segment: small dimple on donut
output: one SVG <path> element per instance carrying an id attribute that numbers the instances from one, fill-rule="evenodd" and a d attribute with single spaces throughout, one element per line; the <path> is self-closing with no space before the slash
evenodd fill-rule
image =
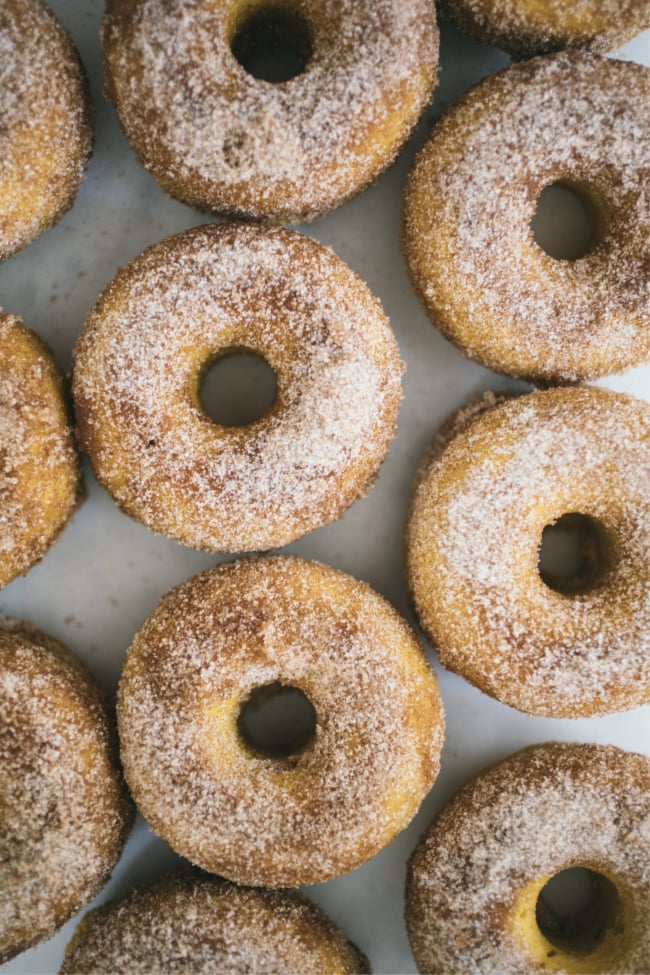
<path id="1" fill-rule="evenodd" d="M 68 34 L 41 0 L 3 0 L 0 27 L 0 220 L 0 260 L 4 260 L 26 245 L 63 215 L 71 206 L 85 171 L 92 148 L 91 110 L 83 68 Z"/>
<path id="2" fill-rule="evenodd" d="M 497 371 L 543 385 L 581 381 L 616 372 L 644 361 L 650 354 L 650 201 L 646 189 L 650 160 L 650 117 L 643 107 L 650 102 L 650 68 L 573 51 L 516 64 L 483 80 L 448 110 L 417 157 L 406 189 L 403 230 L 404 250 L 412 282 L 432 322 L 468 356 Z M 577 260 L 556 260 L 537 246 L 530 226 L 541 191 L 559 181 L 575 188 L 595 215 L 596 232 L 591 250 Z"/>
<path id="3" fill-rule="evenodd" d="M 367 959 L 346 939 L 325 913 L 305 897 L 295 892 L 244 888 L 216 878 L 176 875 L 163 878 L 144 888 L 131 891 L 126 897 L 90 912 L 80 923 L 67 949 L 59 975 L 149 975 L 152 971 L 188 975 L 242 975 L 300 973 L 343 975 L 362 975 L 370 971 Z"/>

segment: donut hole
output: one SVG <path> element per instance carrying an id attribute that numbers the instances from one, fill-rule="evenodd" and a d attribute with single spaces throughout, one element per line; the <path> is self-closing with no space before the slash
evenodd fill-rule
<path id="1" fill-rule="evenodd" d="M 251 751 L 259 757 L 293 759 L 305 750 L 314 739 L 316 728 L 316 712 L 309 698 L 297 687 L 275 682 L 255 689 L 241 706 L 237 724 L 239 735 Z"/>
<path id="2" fill-rule="evenodd" d="M 555 259 L 573 261 L 583 257 L 592 251 L 602 238 L 604 231 L 604 210 L 586 185 L 562 179 L 544 188 L 538 198 L 535 212 L 530 225 L 535 243 L 547 254 Z"/>
<path id="3" fill-rule="evenodd" d="M 208 364 L 200 377 L 199 388 L 199 399 L 201 408 L 214 422 L 227 427 L 245 427 L 268 414 L 277 399 L 277 376 L 264 357 L 253 351 L 244 349 L 233 349 L 222 353 Z"/>
<path id="4" fill-rule="evenodd" d="M 578 513 L 568 513 L 544 528 L 538 555 L 538 569 L 542 580 L 550 589 L 565 595 L 580 595 L 593 590 L 612 566 L 612 548 L 607 531 L 602 524 L 590 516 Z"/>
<path id="5" fill-rule="evenodd" d="M 231 42 L 231 49 L 234 57 L 244 70 L 255 79 L 276 84 L 288 81 L 304 72 L 313 54 L 313 41 L 310 27 L 300 11 L 289 6 L 276 4 L 262 4 L 247 12 L 235 27 Z"/>
<path id="6" fill-rule="evenodd" d="M 540 932 L 554 948 L 546 953 L 550 959 L 559 953 L 571 955 L 585 955 L 594 952 L 606 939 L 610 940 L 623 934 L 624 920 L 624 910 L 622 901 L 615 884 L 605 876 L 593 870 L 575 866 L 557 873 L 545 885 L 540 892 L 536 902 L 535 915 Z"/>

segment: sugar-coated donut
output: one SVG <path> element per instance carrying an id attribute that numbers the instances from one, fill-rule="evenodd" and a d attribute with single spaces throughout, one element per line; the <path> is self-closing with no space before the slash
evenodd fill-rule
<path id="1" fill-rule="evenodd" d="M 607 745 L 552 743 L 527 748 L 483 772 L 447 804 L 423 836 L 410 861 L 407 885 L 406 921 L 419 971 L 436 975 L 460 972 L 476 975 L 543 975 L 550 972 L 620 975 L 645 975 L 650 967 L 650 758 Z M 585 916 L 564 927 L 540 894 L 548 881 L 559 872 L 578 867 L 592 871 L 594 898 Z"/>
<path id="2" fill-rule="evenodd" d="M 56 929 L 94 897 L 106 881 L 120 853 L 133 817 L 117 764 L 115 742 L 101 697 L 85 667 L 60 643 L 21 621 L 0 619 L 0 891 L 0 963 L 52 936 Z"/>
<path id="3" fill-rule="evenodd" d="M 530 714 L 559 717 L 595 716 L 650 703 L 650 683 L 647 662 L 650 651 L 650 406 L 639 399 L 598 388 L 557 388 L 529 394 L 496 405 L 492 397 L 462 413 L 447 428 L 448 445 L 437 444 L 425 461 L 415 485 L 406 536 L 409 583 L 420 622 L 438 651 L 442 663 L 497 699 Z M 543 579 L 537 564 L 544 529 L 567 515 L 581 543 L 585 564 L 584 574 L 574 580 Z"/>
<path id="4" fill-rule="evenodd" d="M 0 588 L 27 570 L 43 557 L 71 517 L 77 503 L 80 486 L 80 472 L 60 374 L 49 349 L 35 334 L 23 327 L 20 320 L 0 310 Z"/>
<path id="5" fill-rule="evenodd" d="M 305 897 L 295 892 L 244 888 L 216 878 L 173 875 L 131 892 L 119 901 L 96 909 L 83 917 L 66 952 L 60 975 L 149 975 L 153 972 L 163 972 L 167 975 L 246 975 L 300 973 L 315 975 L 361 975 L 370 971 L 367 959 L 343 935 L 323 911 Z"/>
<path id="6" fill-rule="evenodd" d="M 42 0 L 3 0 L 0 22 L 0 215 L 0 262 L 29 243 L 64 214 L 71 206 L 85 171 L 92 147 L 92 132 L 90 108 L 82 66 L 69 36 Z"/>
<path id="7" fill-rule="evenodd" d="M 239 883 L 275 887 L 316 883 L 353 870 L 388 844 L 411 820 L 438 773 L 444 718 L 436 680 L 412 631 L 390 605 L 367 586 L 332 568 L 295 558 L 277 556 L 239 560 L 202 573 L 171 592 L 140 629 L 128 652 L 118 694 L 118 722 L 125 775 L 139 809 L 153 827 L 176 851 L 200 867 Z M 254 690 L 279 684 L 300 689 L 315 708 L 315 736 L 294 755 L 272 757 L 251 747 L 239 730 L 240 711 Z"/>
<path id="8" fill-rule="evenodd" d="M 620 371 L 647 358 L 650 353 L 650 199 L 646 191 L 650 159 L 650 115 L 643 109 L 650 101 L 650 68 L 573 51 L 516 64 L 483 80 L 448 110 L 417 157 L 406 191 L 403 234 L 405 253 L 412 281 L 433 323 L 467 355 L 497 371 L 545 384 L 584 380 Z M 542 189 L 559 182 L 573 188 L 584 200 L 593 216 L 594 238 L 587 254 L 575 260 L 554 259 L 535 242 L 530 224 Z"/>
<path id="9" fill-rule="evenodd" d="M 117 275 L 90 315 L 75 350 L 73 387 L 80 439 L 98 478 L 124 510 L 151 528 L 198 549 L 233 551 L 265 549 L 281 545 L 336 519 L 371 486 L 393 437 L 400 398 L 402 368 L 395 339 L 379 303 L 359 278 L 327 248 L 293 231 L 224 224 L 195 228 L 152 246 Z M 229 352 L 245 349 L 261 354 L 277 374 L 277 399 L 267 415 L 246 427 L 227 427 L 214 423 L 200 406 L 199 389 L 202 374 L 212 361 Z"/>
<path id="10" fill-rule="evenodd" d="M 255 219 L 289 222 L 311 218 L 332 209 L 360 191 L 391 163 L 422 112 L 437 81 L 438 35 L 433 0 L 167 0 L 109 0 L 102 30 L 108 94 L 113 100 L 127 136 L 144 165 L 168 193 L 200 209 Z M 306 70 L 286 82 L 274 84 L 249 75 L 232 52 L 243 41 L 255 48 L 266 35 L 300 50 Z"/>
<path id="11" fill-rule="evenodd" d="M 443 0 L 442 7 L 462 28 L 482 42 L 496 45 L 519 57 L 524 57 L 577 47 L 603 54 L 610 52 L 650 26 L 650 0 L 570 0 L 546 0 L 542 3 L 537 0 Z"/>

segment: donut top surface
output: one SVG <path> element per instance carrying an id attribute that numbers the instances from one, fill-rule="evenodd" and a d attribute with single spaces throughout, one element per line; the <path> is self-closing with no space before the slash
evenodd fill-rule
<path id="1" fill-rule="evenodd" d="M 168 191 L 200 207 L 251 217 L 271 217 L 285 221 L 308 218 L 331 208 L 362 188 L 389 163 L 419 117 L 437 76 L 438 34 L 432 0 L 278 0 L 266 4 L 231 0 L 110 0 L 103 31 L 109 95 L 115 100 L 120 120 L 145 165 Z M 237 61 L 230 48 L 238 25 L 257 12 L 300 18 L 309 26 L 312 54 L 302 74 L 276 85 L 254 78 Z"/>
<path id="2" fill-rule="evenodd" d="M 235 551 L 263 550 L 278 546 L 337 518 L 370 487 L 392 440 L 401 393 L 402 367 L 395 338 L 379 304 L 363 283 L 331 250 L 293 231 L 223 224 L 197 228 L 156 244 L 119 273 L 91 313 L 75 349 L 73 387 L 81 445 L 88 451 L 97 477 L 127 511 L 152 528 L 200 549 Z M 201 408 L 198 389 L 202 371 L 222 353 L 246 348 L 263 356 L 277 375 L 277 398 L 269 413 L 247 427 L 224 427 L 214 422 Z"/>
<path id="3" fill-rule="evenodd" d="M 83 919 L 67 950 L 61 973 L 112 975 L 149 975 L 152 971 L 175 975 L 253 975 L 257 973 L 330 973 L 334 975 L 359 975 L 370 971 L 365 957 L 346 940 L 326 915 L 309 900 L 296 893 L 242 888 L 214 878 L 171 876 L 141 890 L 132 891 L 125 899 L 92 912 Z"/>
<path id="4" fill-rule="evenodd" d="M 649 114 L 643 109 L 650 101 L 650 68 L 573 51 L 517 63 L 482 80 L 446 112 L 418 156 L 407 187 L 404 220 L 404 246 L 413 282 L 434 323 L 468 355 L 495 370 L 544 384 L 591 379 L 635 365 L 650 356 L 650 200 L 647 189 L 650 155 Z M 583 195 L 593 215 L 596 236 L 588 253 L 574 261 L 552 258 L 534 240 L 531 223 L 540 193 L 548 186 L 563 181 Z"/>
<path id="5" fill-rule="evenodd" d="M 561 717 L 591 716 L 647 704 L 650 694 L 647 666 L 650 628 L 650 406 L 641 400 L 599 388 L 553 389 L 515 398 L 483 411 L 465 410 L 449 443 L 427 459 L 416 483 L 407 533 L 409 579 L 420 621 L 439 652 L 441 662 L 500 700 L 527 713 Z M 606 540 L 595 559 L 602 560 L 602 574 L 582 591 L 569 595 L 549 587 L 540 574 L 538 562 L 543 530 L 567 513 L 578 513 L 597 522 Z"/>
<path id="6" fill-rule="evenodd" d="M 68 207 L 84 174 L 92 143 L 89 112 L 79 60 L 68 36 L 42 0 L 3 0 L 0 23 L 0 215 L 0 261 L 28 243 Z"/>
<path id="7" fill-rule="evenodd" d="M 407 889 L 407 926 L 420 972 L 434 973 L 464 972 L 470 975 L 572 972 L 645 973 L 650 963 L 650 758 L 608 746 L 568 743 L 550 743 L 525 749 L 492 766 L 463 788 L 442 810 L 422 838 L 411 859 Z M 547 943 L 542 957 L 537 956 L 528 921 L 534 922 L 535 901 L 530 906 L 531 919 L 522 917 L 517 907 L 519 897 L 533 881 L 538 890 L 552 875 L 579 865 L 610 878 L 626 908 L 622 940 L 603 945 L 605 957 L 573 956 Z"/>

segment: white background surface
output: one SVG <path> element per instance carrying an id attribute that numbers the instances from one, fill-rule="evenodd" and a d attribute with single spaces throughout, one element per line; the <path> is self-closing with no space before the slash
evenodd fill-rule
<path id="1" fill-rule="evenodd" d="M 443 24 L 440 86 L 417 134 L 391 171 L 368 192 L 305 231 L 334 248 L 367 282 L 382 301 L 394 327 L 407 368 L 398 436 L 370 496 L 353 506 L 341 521 L 318 531 L 285 549 L 321 560 L 367 581 L 413 622 L 403 579 L 401 538 L 408 493 L 419 459 L 439 424 L 452 411 L 483 390 L 515 385 L 469 362 L 430 326 L 408 284 L 399 246 L 400 195 L 414 152 L 443 108 L 477 80 L 509 62 L 504 53 L 480 45 Z M 166 235 L 206 221 L 200 213 L 168 199 L 136 161 L 119 128 L 112 106 L 103 98 L 99 30 L 102 5 L 98 0 L 50 0 L 50 5 L 72 33 L 89 73 L 96 112 L 96 150 L 73 210 L 57 226 L 0 268 L 0 305 L 22 318 L 51 344 L 63 369 L 69 369 L 71 348 L 94 301 L 120 265 Z M 86 468 L 89 497 L 55 547 L 38 567 L 0 592 L 0 613 L 25 618 L 65 642 L 87 663 L 100 684 L 113 693 L 131 636 L 169 588 L 220 560 L 158 537 L 120 513 Z M 416 972 L 403 924 L 403 891 L 406 860 L 435 811 L 477 770 L 530 743 L 552 739 L 608 742 L 632 750 L 650 750 L 650 708 L 606 718 L 574 721 L 529 718 L 484 696 L 459 678 L 442 671 L 427 648 L 439 676 L 447 717 L 447 735 L 440 777 L 413 824 L 387 849 L 353 874 L 308 890 L 368 955 L 375 972 Z M 181 862 L 139 817 L 120 863 L 96 903 L 124 893 L 136 882 L 153 877 Z M 37 973 L 56 972 L 76 923 L 73 919 L 49 942 L 12 960 L 0 972 Z M 650 367 L 608 380 L 604 385 L 650 397 Z M 624 56 L 650 63 L 649 32 L 623 49 Z"/>

